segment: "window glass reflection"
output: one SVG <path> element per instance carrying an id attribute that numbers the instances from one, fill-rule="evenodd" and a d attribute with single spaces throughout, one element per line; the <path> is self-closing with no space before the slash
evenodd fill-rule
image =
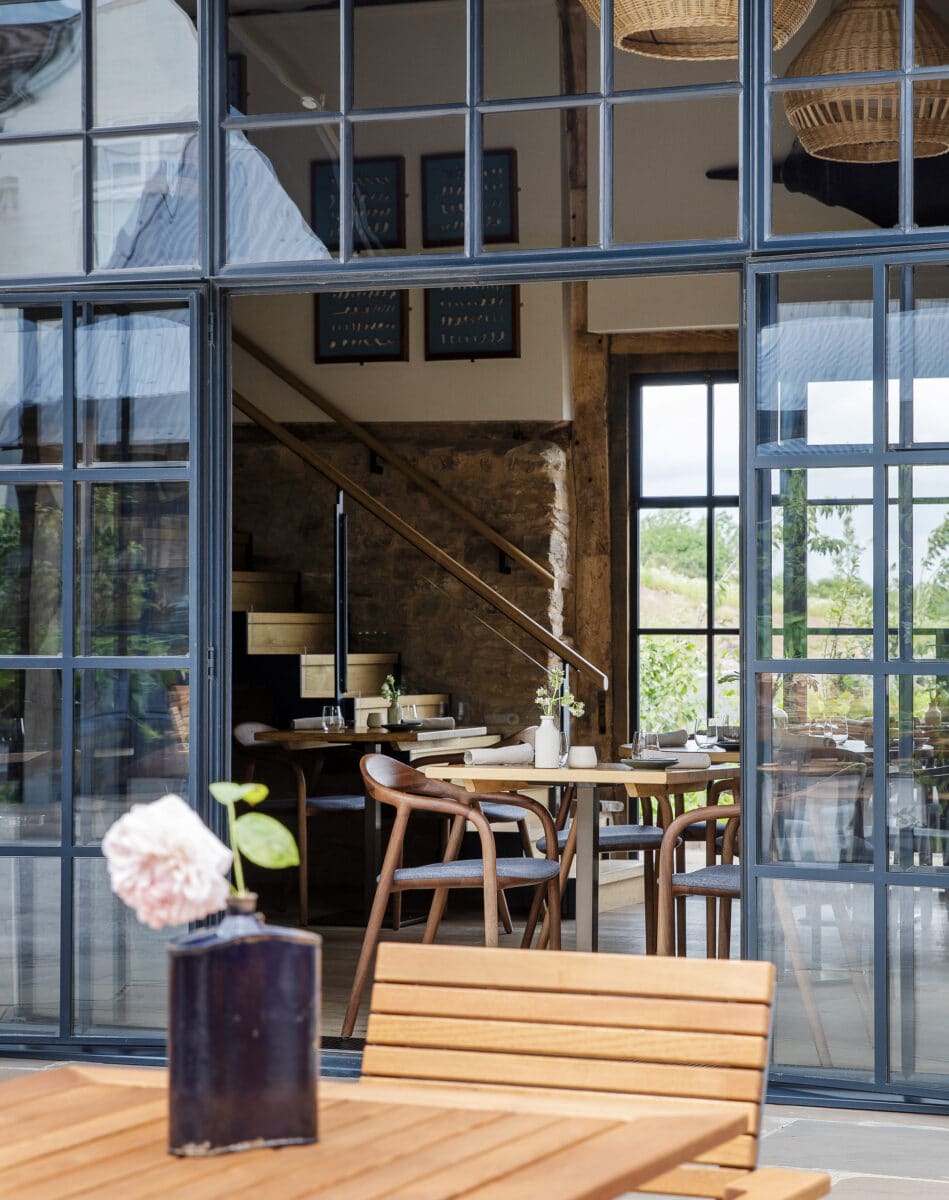
<path id="1" fill-rule="evenodd" d="M 721 496 L 737 496 L 740 490 L 739 480 L 740 411 L 739 384 L 735 383 L 716 383 L 713 388 L 714 442 L 713 480 L 715 494 Z"/>
<path id="2" fill-rule="evenodd" d="M 0 85 L 0 121 L 3 133 L 22 134 L 41 131 L 78 129 L 81 121 L 81 57 L 82 35 L 80 20 L 81 0 L 39 0 L 39 2 L 0 4 L 0 60 L 3 64 L 3 79 Z"/>
<path id="3" fill-rule="evenodd" d="M 914 467 L 890 468 L 888 506 L 889 649 L 891 657 L 905 658 L 949 658 L 949 467 L 928 466 Z"/>
<path id="4" fill-rule="evenodd" d="M 228 85 L 227 89 L 228 111 L 233 115 L 255 115 L 309 111 L 335 111 L 339 109 L 339 4 L 317 6 L 305 0 L 228 0 Z"/>
<path id="5" fill-rule="evenodd" d="M 135 802 L 145 802 L 170 791 L 187 797 L 189 774 L 189 688 L 187 671 L 83 670 L 77 674 L 76 695 L 77 714 L 74 818 L 76 843 L 82 845 L 97 844 L 111 824 Z"/>
<path id="6" fill-rule="evenodd" d="M 59 1033 L 60 959 L 60 864 L 57 858 L 0 858 L 0 892 L 4 897 L 6 918 L 0 940 L 0 1029 L 7 1037 L 34 1034 L 54 1035 Z"/>
<path id="7" fill-rule="evenodd" d="M 198 255 L 199 143 L 197 134 L 175 134 L 97 139 L 94 150 L 93 213 L 96 267 L 108 269 L 155 267 L 194 264 Z"/>
<path id="8" fill-rule="evenodd" d="M 78 274 L 83 268 L 81 235 L 82 221 L 82 145 L 79 139 L 0 145 L 0 274 L 14 276 L 34 276 L 50 274 Z"/>
<path id="9" fill-rule="evenodd" d="M 761 808 L 761 856 L 763 861 L 790 864 L 867 864 L 872 862 L 872 807 L 873 717 L 871 680 L 864 675 L 789 674 L 759 677 L 757 698 L 760 751 L 758 786 Z"/>
<path id="10" fill-rule="evenodd" d="M 95 0 L 94 30 L 95 123 L 99 126 L 134 125 L 197 120 L 198 70 L 198 37 L 194 19 L 186 10 L 195 6 L 173 0 Z"/>
<path id="11" fill-rule="evenodd" d="M 115 655 L 187 655 L 189 634 L 188 485 L 182 482 L 80 484 L 77 490 L 78 518 L 76 623 L 77 649 L 80 654 Z"/>
<path id="12" fill-rule="evenodd" d="M 949 442 L 949 419 L 946 412 L 949 399 L 949 270 L 944 266 L 891 268 L 889 275 L 889 311 L 887 333 L 889 440 L 892 445 L 907 448 L 917 444 Z"/>
<path id="13" fill-rule="evenodd" d="M 928 1084 L 944 1088 L 949 1071 L 949 1029 L 945 1020 L 944 1000 L 949 983 L 949 943 L 944 890 L 893 886 L 888 891 L 888 961 L 890 1012 L 890 1072 L 893 1080 Z"/>
<path id="14" fill-rule="evenodd" d="M 0 309 L 0 465 L 62 463 L 63 350 L 61 310 L 56 306 L 48 309 L 5 307 Z"/>
<path id="15" fill-rule="evenodd" d="M 707 390 L 704 384 L 675 386 L 661 385 L 642 387 L 642 492 L 643 496 L 705 495 L 707 491 Z"/>
<path id="16" fill-rule="evenodd" d="M 62 651 L 61 622 L 62 586 L 62 486 L 58 484 L 6 485 L 0 484 L 0 655 L 29 654 L 59 655 Z"/>
<path id="17" fill-rule="evenodd" d="M 949 674 L 891 677 L 888 683 L 888 836 L 891 869 L 904 871 L 945 869 L 949 862 Z"/>
<path id="18" fill-rule="evenodd" d="M 37 669 L 17 671 L 0 670 L 0 842 L 59 842 L 61 827 L 61 719 L 62 677 L 60 671 Z"/>
<path id="19" fill-rule="evenodd" d="M 86 307 L 76 331 L 77 459 L 82 464 L 188 460 L 191 377 L 189 312 L 187 306 L 103 308 Z"/>

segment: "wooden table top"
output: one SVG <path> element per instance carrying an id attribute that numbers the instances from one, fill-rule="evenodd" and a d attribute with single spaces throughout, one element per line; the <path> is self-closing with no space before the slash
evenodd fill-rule
<path id="1" fill-rule="evenodd" d="M 586 1107 L 565 1120 L 563 1108 L 484 1089 L 410 1087 L 322 1080 L 318 1088 L 320 1142 L 310 1146 L 258 1150 L 203 1158 L 179 1158 L 167 1154 L 166 1071 L 130 1068 L 71 1066 L 33 1073 L 0 1085 L 0 1196 L 28 1200 L 62 1200 L 79 1195 L 140 1200 L 169 1196 L 179 1200 L 229 1200 L 238 1195 L 280 1196 L 280 1200 L 450 1200 L 521 1200 L 532 1196 L 561 1200 L 607 1200 L 744 1132 L 745 1117 L 683 1107 L 684 1121 L 631 1105 L 628 1119 Z"/>
<path id="2" fill-rule="evenodd" d="M 324 731 L 316 729 L 273 730 L 258 732 L 255 736 L 255 741 L 279 745 L 287 749 L 302 749 L 332 745 L 365 744 L 387 745 L 409 743 L 417 743 L 432 747 L 432 752 L 437 753 L 445 743 L 456 740 L 476 744 L 494 736 L 484 733 L 475 733 L 463 727 L 456 730 L 438 730 L 443 736 L 436 738 L 418 738 L 420 733 L 432 734 L 432 730 L 419 729 L 394 732 L 382 729 Z"/>
<path id="3" fill-rule="evenodd" d="M 737 765 L 705 768 L 682 768 L 660 767 L 653 769 L 631 768 L 616 764 L 602 764 L 592 768 L 541 768 L 513 765 L 471 766 L 461 764 L 453 766 L 436 765 L 423 768 L 425 774 L 434 779 L 455 780 L 476 785 L 489 783 L 499 788 L 546 786 L 572 783 L 608 785 L 617 784 L 633 790 L 657 785 L 671 789 L 696 790 L 715 780 L 738 778 L 741 770 Z"/>

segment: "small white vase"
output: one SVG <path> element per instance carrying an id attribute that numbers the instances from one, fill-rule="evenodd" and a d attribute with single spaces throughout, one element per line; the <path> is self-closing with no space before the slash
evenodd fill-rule
<path id="1" fill-rule="evenodd" d="M 535 752 L 534 759 L 535 767 L 545 769 L 558 768 L 560 764 L 561 742 L 561 734 L 553 716 L 542 716 L 535 737 L 534 748 Z"/>
<path id="2" fill-rule="evenodd" d="M 386 723 L 390 725 L 402 723 L 403 717 L 403 711 L 401 706 L 397 701 L 390 704 L 387 711 Z"/>

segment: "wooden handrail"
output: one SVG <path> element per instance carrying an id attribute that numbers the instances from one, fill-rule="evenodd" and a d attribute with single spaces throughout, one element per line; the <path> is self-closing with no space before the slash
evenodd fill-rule
<path id="1" fill-rule="evenodd" d="M 232 341 L 289 387 L 311 403 L 419 487 L 493 544 L 511 561 L 531 571 L 551 589 L 555 584 L 554 574 L 468 509 L 427 475 L 394 451 L 362 425 L 351 418 L 340 408 L 294 374 L 280 362 L 246 336 L 234 329 Z"/>
<path id="2" fill-rule="evenodd" d="M 586 671 L 598 680 L 603 691 L 609 688 L 609 679 L 603 672 L 585 659 L 574 649 L 528 615 L 436 544 L 415 529 L 361 486 L 237 392 L 232 392 L 232 402 L 237 409 L 271 434 L 297 456 L 320 473 L 368 511 L 554 654 L 577 670 Z"/>

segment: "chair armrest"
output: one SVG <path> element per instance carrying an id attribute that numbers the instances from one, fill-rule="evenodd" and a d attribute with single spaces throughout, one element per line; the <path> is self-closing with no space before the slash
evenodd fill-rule
<path id="1" fill-rule="evenodd" d="M 659 874 L 661 879 L 664 874 L 668 876 L 672 874 L 673 855 L 679 839 L 684 831 L 689 825 L 704 821 L 731 820 L 740 818 L 740 805 L 713 805 L 692 810 L 675 818 L 663 834 L 659 857 Z"/>
<path id="2" fill-rule="evenodd" d="M 554 821 L 546 807 L 538 802 L 517 792 L 483 793 L 470 793 L 478 803 L 487 802 L 519 807 L 523 808 L 535 814 L 543 825 L 547 848 L 546 857 L 554 861 L 558 859 L 557 831 Z"/>
<path id="3" fill-rule="evenodd" d="M 822 1173 L 779 1168 L 765 1167 L 756 1170 L 725 1188 L 723 1200 L 817 1200 L 831 1192 L 831 1176 Z"/>
<path id="4" fill-rule="evenodd" d="M 444 797 L 429 796 L 409 793 L 396 793 L 399 797 L 398 803 L 410 810 L 415 811 L 433 812 L 455 817 L 463 817 L 468 820 L 472 820 L 477 817 L 484 821 L 480 813 L 471 802 Z M 472 801 L 478 798 L 475 793 L 470 793 Z"/>

